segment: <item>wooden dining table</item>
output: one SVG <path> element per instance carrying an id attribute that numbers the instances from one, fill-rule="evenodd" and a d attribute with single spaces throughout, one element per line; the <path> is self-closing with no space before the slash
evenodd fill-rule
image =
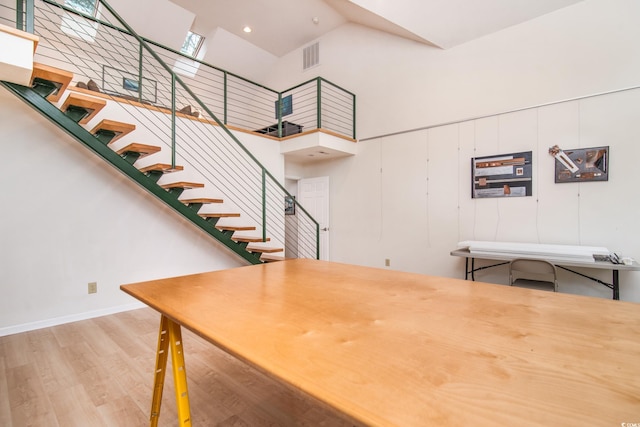
<path id="1" fill-rule="evenodd" d="M 640 304 L 549 292 L 308 259 L 298 259 L 124 285 L 120 289 L 160 312 L 161 318 L 150 425 L 157 425 L 168 354 L 171 353 L 180 426 L 191 425 L 187 382 L 188 378 L 182 347 L 181 328 L 185 328 L 274 379 L 324 404 L 355 425 L 378 426 L 619 426 L 625 423 L 640 423 Z"/>

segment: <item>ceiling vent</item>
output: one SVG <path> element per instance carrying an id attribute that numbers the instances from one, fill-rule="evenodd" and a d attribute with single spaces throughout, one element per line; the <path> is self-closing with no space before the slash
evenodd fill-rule
<path id="1" fill-rule="evenodd" d="M 319 65 L 319 41 L 303 49 L 303 71 L 313 67 Z"/>

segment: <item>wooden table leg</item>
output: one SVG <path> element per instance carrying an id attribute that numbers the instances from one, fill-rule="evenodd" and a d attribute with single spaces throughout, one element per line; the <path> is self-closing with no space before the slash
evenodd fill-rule
<path id="1" fill-rule="evenodd" d="M 188 395 L 182 338 L 180 325 L 172 321 L 162 314 L 160 325 L 158 340 L 154 381 L 154 388 L 150 420 L 150 427 L 157 427 L 160 414 L 168 354 L 170 347 L 172 355 L 172 364 L 177 407 L 180 427 L 184 427 L 191 426 L 190 411 L 190 407 Z"/>

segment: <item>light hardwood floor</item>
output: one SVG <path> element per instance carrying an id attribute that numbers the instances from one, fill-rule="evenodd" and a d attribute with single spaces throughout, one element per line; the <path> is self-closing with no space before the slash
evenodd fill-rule
<path id="1" fill-rule="evenodd" d="M 39 427 L 56 426 L 148 426 L 159 319 L 159 314 L 146 308 L 0 338 L 0 426 L 7 427 L 35 426 Z M 351 426 L 306 396 L 300 395 L 231 357 L 183 328 L 183 337 L 193 426 L 248 427 L 271 426 Z M 172 376 L 169 362 L 159 426 L 177 426 L 177 418 Z"/>

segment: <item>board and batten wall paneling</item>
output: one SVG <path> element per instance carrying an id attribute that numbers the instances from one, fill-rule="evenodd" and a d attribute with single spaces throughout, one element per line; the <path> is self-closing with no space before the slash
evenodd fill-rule
<path id="1" fill-rule="evenodd" d="M 448 256 L 458 240 L 489 240 L 603 246 L 622 255 L 640 259 L 640 224 L 637 220 L 640 202 L 640 187 L 635 164 L 640 157 L 640 89 L 573 101 L 361 142 L 359 155 L 350 158 L 308 166 L 305 173 L 311 175 L 330 175 L 332 180 L 332 260 L 381 267 L 387 258 L 394 269 L 454 277 L 463 277 L 464 260 Z M 471 157 L 530 150 L 533 154 L 533 196 L 516 198 L 471 199 Z M 610 181 L 555 184 L 554 179 L 554 159 L 547 150 L 556 144 L 565 149 L 610 146 Z M 611 291 L 604 286 L 564 271 L 559 271 L 560 291 L 610 299 Z M 621 300 L 640 301 L 640 272 L 622 272 L 621 277 Z M 508 283 L 506 266 L 477 273 L 478 280 L 502 284 Z M 585 271 L 604 281 L 612 281 L 609 271 Z"/>

